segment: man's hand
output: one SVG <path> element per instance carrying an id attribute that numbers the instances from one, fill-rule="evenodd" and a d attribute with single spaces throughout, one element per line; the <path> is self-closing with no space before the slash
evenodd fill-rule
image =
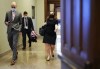
<path id="1" fill-rule="evenodd" d="M 6 26 L 9 26 L 10 21 L 6 22 L 5 21 Z"/>
<path id="2" fill-rule="evenodd" d="M 6 26 L 8 26 L 8 22 L 5 22 Z"/>
<path id="3" fill-rule="evenodd" d="M 57 32 L 58 29 L 55 29 L 54 32 Z"/>
<path id="4" fill-rule="evenodd" d="M 57 32 L 58 29 L 58 25 L 56 23 L 54 32 Z"/>
<path id="5" fill-rule="evenodd" d="M 32 30 L 31 35 L 33 35 L 37 36 L 36 32 L 34 30 L 33 32 Z"/>

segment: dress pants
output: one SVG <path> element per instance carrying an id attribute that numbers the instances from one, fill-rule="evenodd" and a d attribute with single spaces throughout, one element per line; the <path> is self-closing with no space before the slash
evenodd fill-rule
<path id="1" fill-rule="evenodd" d="M 29 40 L 29 45 L 31 48 L 31 37 L 30 39 L 31 30 L 27 29 L 23 29 L 22 34 L 23 41 L 22 39 L 23 45 L 24 50 L 26 47 L 26 34 L 28 36 Z"/>
<path id="2" fill-rule="evenodd" d="M 19 31 L 17 31 L 12 28 L 10 32 L 8 34 L 8 39 L 9 45 L 13 53 L 12 60 L 16 60 L 17 58 L 17 45 L 18 41 Z"/>

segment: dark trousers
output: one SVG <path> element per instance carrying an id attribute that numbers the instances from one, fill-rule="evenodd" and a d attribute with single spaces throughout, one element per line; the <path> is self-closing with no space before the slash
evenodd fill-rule
<path id="1" fill-rule="evenodd" d="M 13 53 L 12 59 L 15 60 L 17 59 L 17 47 L 18 39 L 19 31 L 17 31 L 13 29 L 11 29 L 11 30 L 8 34 L 8 41 L 11 49 Z"/>
<path id="2" fill-rule="evenodd" d="M 29 39 L 28 43 L 29 41 L 29 46 L 31 46 L 31 37 L 30 39 L 31 30 L 25 29 L 23 29 L 22 34 L 22 36 L 23 48 L 26 48 L 26 35 L 27 35 Z"/>

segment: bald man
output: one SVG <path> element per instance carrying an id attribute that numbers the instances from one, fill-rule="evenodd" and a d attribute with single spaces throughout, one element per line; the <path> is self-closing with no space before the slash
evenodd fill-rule
<path id="1" fill-rule="evenodd" d="M 18 38 L 19 32 L 21 28 L 21 23 L 22 25 L 21 21 L 22 23 L 21 19 L 22 17 L 21 13 L 20 13 L 16 10 L 17 4 L 16 6 L 16 2 L 12 2 L 11 5 L 11 10 L 7 12 L 6 13 L 5 19 L 5 23 L 7 27 L 7 34 L 9 45 L 13 53 L 12 58 L 11 65 L 14 65 L 17 59 L 18 55 L 17 48 Z"/>

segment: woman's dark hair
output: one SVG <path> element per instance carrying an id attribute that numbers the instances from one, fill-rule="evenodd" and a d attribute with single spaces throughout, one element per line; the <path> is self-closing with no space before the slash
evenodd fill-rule
<path id="1" fill-rule="evenodd" d="M 50 13 L 49 18 L 54 18 L 54 16 L 55 15 L 51 14 Z"/>
<path id="2" fill-rule="evenodd" d="M 29 13 L 26 12 L 28 11 L 24 11 L 23 15 L 24 13 L 24 15 Z"/>
<path id="3" fill-rule="evenodd" d="M 55 19 L 55 16 L 52 14 L 51 14 L 47 17 L 46 21 L 53 19 Z"/>

